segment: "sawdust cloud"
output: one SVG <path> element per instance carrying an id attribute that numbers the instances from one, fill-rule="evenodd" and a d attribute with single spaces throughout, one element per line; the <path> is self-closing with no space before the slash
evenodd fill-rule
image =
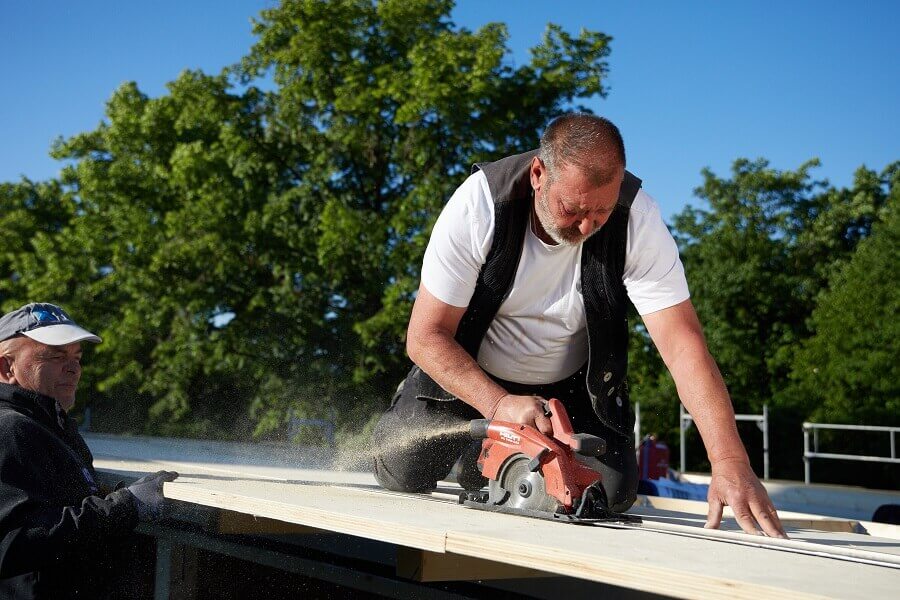
<path id="1" fill-rule="evenodd" d="M 468 435 L 470 425 L 468 420 L 443 427 L 424 430 L 420 428 L 413 428 L 404 432 L 398 432 L 388 441 L 377 444 L 368 436 L 358 436 L 345 442 L 339 446 L 331 466 L 332 470 L 341 471 L 348 471 L 371 470 L 373 457 L 376 452 L 385 453 L 397 452 L 415 445 L 443 438 Z"/>

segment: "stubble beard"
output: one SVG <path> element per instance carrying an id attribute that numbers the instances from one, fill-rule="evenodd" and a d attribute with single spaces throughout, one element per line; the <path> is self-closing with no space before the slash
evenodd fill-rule
<path id="1" fill-rule="evenodd" d="M 541 193 L 540 198 L 535 201 L 536 207 L 535 212 L 539 222 L 545 233 L 555 242 L 560 245 L 576 247 L 598 230 L 596 230 L 587 235 L 583 235 L 577 225 L 573 225 L 565 228 L 560 228 L 554 223 L 546 197 L 546 194 Z"/>

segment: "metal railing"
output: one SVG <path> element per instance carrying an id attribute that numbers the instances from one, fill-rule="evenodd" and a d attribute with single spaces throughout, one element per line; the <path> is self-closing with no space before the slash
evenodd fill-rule
<path id="1" fill-rule="evenodd" d="M 640 446 L 641 438 L 641 420 L 640 403 L 638 402 L 634 404 L 635 419 L 634 430 L 635 450 Z"/>
<path id="2" fill-rule="evenodd" d="M 764 480 L 769 480 L 769 438 L 768 415 L 767 405 L 763 405 L 763 411 L 761 415 L 749 414 L 735 414 L 735 421 L 747 421 L 756 422 L 763 435 Z M 686 432 L 691 426 L 693 422 L 693 418 L 690 414 L 685 412 L 683 405 L 680 405 L 680 469 L 683 474 L 686 468 Z"/>
<path id="3" fill-rule="evenodd" d="M 900 427 L 873 426 L 834 424 L 824 424 L 803 422 L 804 446 L 804 459 L 805 483 L 809 484 L 811 480 L 811 458 L 821 458 L 841 460 L 851 460 L 869 462 L 879 462 L 900 464 L 900 460 L 897 456 L 895 434 L 900 431 Z M 825 453 L 819 452 L 819 430 L 841 430 L 879 432 L 888 432 L 890 439 L 890 457 L 880 456 L 871 456 L 847 454 Z M 810 430 L 813 435 L 813 450 L 810 452 Z"/>

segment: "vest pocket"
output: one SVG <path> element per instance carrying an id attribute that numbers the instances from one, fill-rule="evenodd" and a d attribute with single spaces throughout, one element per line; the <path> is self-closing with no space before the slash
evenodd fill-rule
<path id="1" fill-rule="evenodd" d="M 606 425 L 623 435 L 629 435 L 633 426 L 625 379 L 626 368 L 624 362 L 612 358 L 596 369 L 592 368 L 588 376 L 588 388 L 594 411 L 599 419 Z"/>

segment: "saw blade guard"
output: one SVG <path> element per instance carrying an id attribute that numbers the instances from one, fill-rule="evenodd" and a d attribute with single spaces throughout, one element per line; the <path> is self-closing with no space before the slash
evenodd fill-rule
<path id="1" fill-rule="evenodd" d="M 488 478 L 491 491 L 488 501 L 493 504 L 518 503 L 529 509 L 540 510 L 553 510 L 571 514 L 580 502 L 584 490 L 602 478 L 600 474 L 577 460 L 573 454 L 576 450 L 588 456 L 598 456 L 606 446 L 603 440 L 588 434 L 575 434 L 563 405 L 558 399 L 551 399 L 547 404 L 547 413 L 553 427 L 553 436 L 544 435 L 533 426 L 501 421 L 476 420 L 469 425 L 472 438 L 485 438 L 478 461 L 482 474 Z M 542 492 L 544 498 L 539 499 L 533 494 Z"/>

